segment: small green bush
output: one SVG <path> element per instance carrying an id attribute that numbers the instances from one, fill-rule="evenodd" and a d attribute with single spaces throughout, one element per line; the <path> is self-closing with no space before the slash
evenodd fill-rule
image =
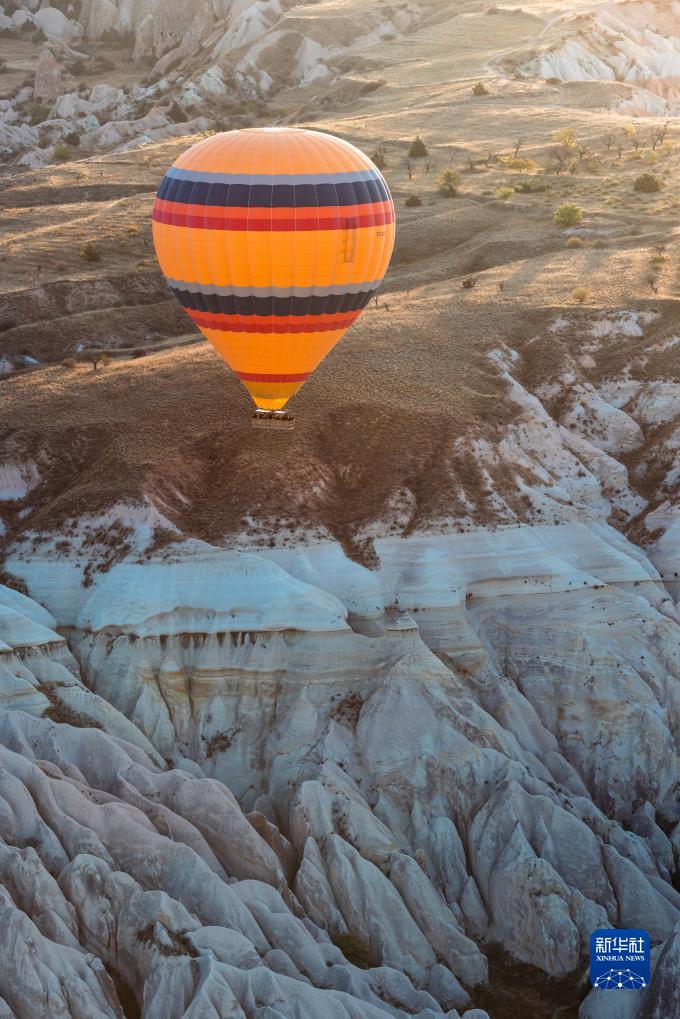
<path id="1" fill-rule="evenodd" d="M 506 185 L 501 185 L 497 187 L 495 193 L 496 197 L 504 201 L 508 200 L 515 194 L 515 190 L 512 186 Z"/>
<path id="2" fill-rule="evenodd" d="M 544 181 L 531 178 L 513 184 L 513 187 L 516 192 L 526 194 L 541 193 L 548 192 L 549 186 Z"/>
<path id="3" fill-rule="evenodd" d="M 473 96 L 482 96 L 491 95 L 489 90 L 484 83 L 480 81 L 476 83 L 472 89 Z"/>
<path id="4" fill-rule="evenodd" d="M 340 950 L 348 961 L 359 968 L 365 969 L 369 969 L 373 964 L 370 946 L 362 939 L 356 935 L 351 933 L 338 935 L 333 938 L 333 942 Z"/>
<path id="5" fill-rule="evenodd" d="M 71 159 L 71 150 L 67 144 L 59 143 L 54 148 L 53 154 L 56 161 L 61 162 L 65 162 Z"/>
<path id="6" fill-rule="evenodd" d="M 98 247 L 92 242 L 87 242 L 80 248 L 80 256 L 84 261 L 92 263 L 99 262 L 101 261 L 101 253 Z"/>
<path id="7" fill-rule="evenodd" d="M 420 137 L 421 136 L 416 136 L 416 137 L 411 144 L 408 154 L 409 158 L 423 158 L 429 156 L 429 151 L 427 147 Z"/>
<path id="8" fill-rule="evenodd" d="M 419 196 L 415 194 L 411 194 L 406 198 L 405 202 L 405 206 L 410 208 L 413 207 L 419 207 L 423 205 L 422 201 Z"/>
<path id="9" fill-rule="evenodd" d="M 380 171 L 384 170 L 387 166 L 387 161 L 385 151 L 382 147 L 377 147 L 371 155 L 371 160 Z"/>
<path id="10" fill-rule="evenodd" d="M 580 304 L 585 304 L 591 298 L 592 294 L 591 290 L 585 286 L 574 288 L 571 295 L 574 302 Z"/>
<path id="11" fill-rule="evenodd" d="M 634 185 L 634 190 L 639 193 L 657 193 L 661 191 L 663 186 L 663 182 L 661 178 L 652 173 L 644 173 L 636 178 Z"/>
<path id="12" fill-rule="evenodd" d="M 558 208 L 554 214 L 554 220 L 557 225 L 564 228 L 575 226 L 582 222 L 583 216 L 581 208 L 571 203 L 565 203 Z"/>
<path id="13" fill-rule="evenodd" d="M 36 126 L 44 122 L 48 118 L 49 112 L 49 107 L 38 103 L 33 103 L 28 107 L 28 111 L 30 118 L 30 122 L 32 126 Z"/>
<path id="14" fill-rule="evenodd" d="M 175 123 L 185 122 L 187 118 L 185 113 L 175 100 L 173 102 L 168 112 L 168 118 Z"/>
<path id="15" fill-rule="evenodd" d="M 438 181 L 440 193 L 447 197 L 454 197 L 457 193 L 457 189 L 461 180 L 460 175 L 456 170 L 448 169 L 441 174 Z"/>
<path id="16" fill-rule="evenodd" d="M 510 155 L 506 156 L 501 156 L 498 161 L 500 165 L 507 169 L 525 171 L 531 171 L 537 169 L 538 164 L 533 160 L 527 157 L 516 157 Z"/>

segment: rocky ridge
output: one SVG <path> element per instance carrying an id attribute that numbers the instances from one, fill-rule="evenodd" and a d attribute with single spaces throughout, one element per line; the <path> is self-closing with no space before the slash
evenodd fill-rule
<path id="1" fill-rule="evenodd" d="M 35 73 L 0 103 L 0 146 L 7 161 L 33 167 L 106 150 L 120 151 L 161 139 L 224 126 L 240 127 L 268 109 L 267 100 L 286 89 L 327 84 L 352 69 L 355 55 L 405 33 L 419 20 L 420 8 L 409 0 L 374 7 L 364 3 L 344 7 L 331 2 L 309 5 L 269 0 L 188 4 L 159 0 L 131 3 L 107 0 L 84 0 L 64 12 L 57 6 L 0 4 L 0 33 L 22 39 L 44 39 L 35 64 Z M 103 79 L 91 86 L 87 79 L 94 74 Z M 278 120 L 284 112 L 280 109 L 272 114 Z M 123 75 L 127 82 L 114 83 Z"/>

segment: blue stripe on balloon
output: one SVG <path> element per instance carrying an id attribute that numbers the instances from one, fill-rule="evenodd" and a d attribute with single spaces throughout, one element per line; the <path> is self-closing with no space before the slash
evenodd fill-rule
<path id="1" fill-rule="evenodd" d="M 326 296 L 299 297 L 287 298 L 208 294 L 191 292 L 172 287 L 172 291 L 183 306 L 193 310 L 232 315 L 262 315 L 287 316 L 291 315 L 310 316 L 359 310 L 366 306 L 375 292 L 372 288 L 364 291 Z"/>
<path id="2" fill-rule="evenodd" d="M 226 207 L 289 208 L 328 206 L 346 206 L 388 201 L 390 196 L 384 183 L 379 176 L 349 182 L 312 184 L 278 184 L 272 185 L 258 184 L 252 185 L 240 183 L 235 184 L 194 182 L 167 174 L 158 192 L 158 199 L 196 205 L 205 205 Z"/>

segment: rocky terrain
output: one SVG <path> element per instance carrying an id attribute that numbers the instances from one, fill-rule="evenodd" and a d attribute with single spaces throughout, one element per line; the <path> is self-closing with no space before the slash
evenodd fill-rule
<path id="1" fill-rule="evenodd" d="M 346 103 L 381 85 L 373 72 L 390 64 L 390 43 L 405 43 L 434 29 L 442 40 L 466 33 L 480 12 L 489 18 L 485 57 L 489 67 L 519 79 L 610 83 L 616 108 L 630 115 L 675 115 L 680 103 L 680 5 L 674 0 L 603 0 L 597 2 L 530 0 L 523 4 L 484 4 L 477 0 L 464 0 L 453 9 L 437 0 L 390 0 L 376 5 L 365 0 L 327 0 L 301 4 L 290 0 L 210 0 L 189 4 L 168 0 L 20 0 L 3 0 L 0 10 L 0 165 L 41 166 L 103 151 L 124 151 L 159 139 L 262 122 L 297 122 L 342 93 Z"/>
<path id="2" fill-rule="evenodd" d="M 675 4 L 444 4 L 185 5 L 84 2 L 81 7 L 6 7 L 0 42 L 7 91 L 54 87 L 52 93 L 7 96 L 0 126 L 7 149 L 0 206 L 0 897 L 6 965 L 0 968 L 0 1017 L 330 1017 L 677 1019 L 680 1015 L 680 677 L 678 212 L 679 138 L 672 122 Z M 149 220 L 153 194 L 169 163 L 204 130 L 273 121 L 304 122 L 342 135 L 378 158 L 397 202 L 398 243 L 383 293 L 295 399 L 296 431 L 280 435 L 250 430 L 246 396 L 168 293 L 150 252 Z M 597 926 L 645 927 L 653 940 L 653 981 L 644 992 L 588 992 L 588 938 Z M 443 194 L 438 179 L 448 169 L 458 174 L 454 195 Z M 553 213 L 566 204 L 581 214 L 560 227 Z M 417 134 L 430 155 L 408 157 Z"/>

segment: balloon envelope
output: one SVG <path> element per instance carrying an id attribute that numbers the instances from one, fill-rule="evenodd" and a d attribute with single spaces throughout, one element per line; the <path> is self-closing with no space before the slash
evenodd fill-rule
<path id="1" fill-rule="evenodd" d="M 388 267 L 394 241 L 394 206 L 385 181 L 371 160 L 353 145 L 324 133 L 292 128 L 239 130 L 210 136 L 190 148 L 173 165 L 162 182 L 153 208 L 153 237 L 160 266 L 173 291 L 195 323 L 247 388 L 258 408 L 272 410 L 281 409 L 354 322 L 377 289 Z"/>

